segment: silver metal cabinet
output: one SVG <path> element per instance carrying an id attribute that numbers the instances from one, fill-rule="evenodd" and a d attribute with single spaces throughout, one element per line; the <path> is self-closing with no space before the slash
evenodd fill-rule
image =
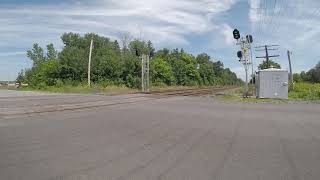
<path id="1" fill-rule="evenodd" d="M 264 98 L 283 99 L 288 99 L 288 72 L 287 70 L 279 69 L 267 69 L 265 70 L 259 70 L 256 79 L 256 92 L 257 98 Z"/>

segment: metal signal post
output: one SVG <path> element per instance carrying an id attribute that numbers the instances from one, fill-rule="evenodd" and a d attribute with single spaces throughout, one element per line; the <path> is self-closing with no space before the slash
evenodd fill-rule
<path id="1" fill-rule="evenodd" d="M 238 61 L 240 62 L 244 65 L 246 76 L 245 88 L 244 97 L 248 97 L 248 75 L 249 65 L 252 64 L 252 59 L 249 53 L 250 52 L 251 54 L 251 44 L 253 41 L 253 39 L 251 35 L 247 35 L 244 39 L 244 37 L 240 37 L 240 34 L 238 30 L 236 28 L 233 32 L 233 35 L 234 37 L 237 41 L 237 45 L 240 45 L 240 51 L 238 51 L 237 55 L 240 60 Z"/>
<path id="2" fill-rule="evenodd" d="M 150 84 L 149 79 L 149 71 L 150 67 L 149 63 L 150 59 L 148 55 L 143 54 L 141 57 L 142 65 L 142 74 L 141 78 L 142 84 L 142 92 L 146 93 L 149 92 L 149 88 Z"/>

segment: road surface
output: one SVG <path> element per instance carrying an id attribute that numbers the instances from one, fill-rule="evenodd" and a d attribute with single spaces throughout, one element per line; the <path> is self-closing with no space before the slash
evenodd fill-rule
<path id="1" fill-rule="evenodd" d="M 42 93 L 31 93 L 8 91 L 0 91 L 0 179 L 7 180 L 146 180 L 291 180 L 320 180 L 320 105 L 310 104 L 249 104 L 217 102 L 207 97 L 176 97 L 158 98 L 136 94 L 115 96 L 46 94 Z"/>

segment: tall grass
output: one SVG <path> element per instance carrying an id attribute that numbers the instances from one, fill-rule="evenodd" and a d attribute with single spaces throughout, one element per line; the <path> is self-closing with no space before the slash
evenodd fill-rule
<path id="1" fill-rule="evenodd" d="M 293 90 L 289 92 L 289 98 L 291 99 L 308 100 L 320 100 L 320 84 L 304 83 L 298 83 L 294 84 Z"/>

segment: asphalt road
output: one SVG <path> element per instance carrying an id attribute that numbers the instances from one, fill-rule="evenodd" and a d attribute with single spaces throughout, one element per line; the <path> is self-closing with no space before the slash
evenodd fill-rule
<path id="1" fill-rule="evenodd" d="M 138 95 L 105 96 L 91 95 L 74 95 L 27 93 L 0 90 L 0 180 L 11 180 L 128 180 L 245 180 L 320 180 L 320 105 L 310 104 L 249 104 L 216 102 L 210 98 L 202 97 L 180 97 L 160 98 Z"/>

